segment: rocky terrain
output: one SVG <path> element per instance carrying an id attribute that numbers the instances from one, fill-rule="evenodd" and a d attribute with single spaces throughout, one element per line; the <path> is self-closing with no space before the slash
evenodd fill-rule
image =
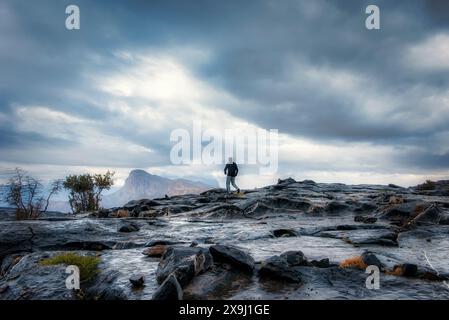
<path id="1" fill-rule="evenodd" d="M 33 221 L 16 221 L 4 211 L 0 223 L 0 299 L 449 299 L 449 183 L 445 181 L 424 184 L 413 188 L 402 188 L 397 186 L 325 184 L 287 179 L 272 186 L 229 195 L 219 188 L 201 193 L 132 201 L 121 207 L 76 216 L 52 214 Z M 100 258 L 99 271 L 96 277 L 81 284 L 81 290 L 68 290 L 65 286 L 65 265 L 42 265 L 42 260 L 68 251 L 83 256 L 94 256 Z M 368 274 L 364 271 L 368 265 L 377 265 L 380 271 L 380 289 L 368 289 L 365 284 Z"/>

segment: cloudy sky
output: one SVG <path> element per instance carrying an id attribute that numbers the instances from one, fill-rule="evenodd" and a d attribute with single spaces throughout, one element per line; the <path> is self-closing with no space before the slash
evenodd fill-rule
<path id="1" fill-rule="evenodd" d="M 44 179 L 59 177 L 75 172 L 100 172 L 110 169 L 116 171 L 119 186 L 131 168 L 139 168 L 170 177 L 184 177 L 222 183 L 222 166 L 175 166 L 170 163 L 170 133 L 177 128 L 191 129 L 193 121 L 201 120 L 204 127 L 221 130 L 242 126 L 279 130 L 279 169 L 275 175 L 261 176 L 252 168 L 243 166 L 240 184 L 247 188 L 271 183 L 280 178 L 311 179 L 322 182 L 416 184 L 428 178 L 440 179 L 449 177 L 449 1 L 276 0 L 220 1 L 213 0 L 165 1 L 49 1 L 1 0 L 0 5 L 0 169 L 5 170 L 19 166 Z M 81 12 L 81 30 L 69 31 L 65 28 L 65 7 L 70 4 L 78 5 Z M 381 30 L 365 29 L 365 9 L 368 4 L 378 4 L 381 12 Z"/>

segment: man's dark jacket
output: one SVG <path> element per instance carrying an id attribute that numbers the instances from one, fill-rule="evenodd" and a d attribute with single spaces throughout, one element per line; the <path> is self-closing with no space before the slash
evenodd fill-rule
<path id="1" fill-rule="evenodd" d="M 224 169 L 224 173 L 228 175 L 226 176 L 236 177 L 238 173 L 238 167 L 236 163 L 234 162 L 231 164 L 227 163 Z"/>

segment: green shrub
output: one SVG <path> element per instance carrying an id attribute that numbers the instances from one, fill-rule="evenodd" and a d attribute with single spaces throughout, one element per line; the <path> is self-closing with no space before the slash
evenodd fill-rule
<path id="1" fill-rule="evenodd" d="M 95 211 L 100 209 L 101 195 L 104 190 L 109 190 L 114 183 L 113 179 L 114 173 L 109 171 L 104 174 L 98 174 L 90 175 L 92 174 L 68 175 L 63 183 L 63 188 L 69 191 L 69 203 L 73 213 L 78 213 L 82 212 Z"/>
<path id="2" fill-rule="evenodd" d="M 92 279 L 99 273 L 98 265 L 100 262 L 100 258 L 93 256 L 83 256 L 73 253 L 64 253 L 62 254 L 56 255 L 50 258 L 43 259 L 40 263 L 45 266 L 62 264 L 69 265 L 76 265 L 80 270 L 80 277 L 81 283 Z"/>
<path id="3" fill-rule="evenodd" d="M 420 190 L 424 191 L 433 190 L 436 188 L 436 183 L 434 181 L 428 180 L 427 181 L 417 186 L 417 189 Z"/>

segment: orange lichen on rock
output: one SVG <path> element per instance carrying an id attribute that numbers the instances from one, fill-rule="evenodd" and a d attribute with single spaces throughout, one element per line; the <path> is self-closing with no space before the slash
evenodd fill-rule
<path id="1" fill-rule="evenodd" d="M 392 271 L 387 271 L 386 274 L 391 275 L 398 276 L 402 276 L 404 272 L 403 268 L 400 266 L 395 266 Z"/>
<path id="2" fill-rule="evenodd" d="M 345 260 L 340 263 L 340 267 L 343 268 L 355 267 L 359 269 L 363 269 L 363 270 L 367 268 L 367 266 L 363 261 L 362 257 L 360 256 L 355 256 L 357 257 L 352 257 Z"/>
<path id="3" fill-rule="evenodd" d="M 156 245 L 145 249 L 143 252 L 143 254 L 151 257 L 160 257 L 164 254 L 167 249 L 167 246 L 165 245 Z"/>
<path id="4" fill-rule="evenodd" d="M 128 210 L 121 209 L 117 211 L 117 217 L 120 218 L 129 217 L 130 215 Z"/>

